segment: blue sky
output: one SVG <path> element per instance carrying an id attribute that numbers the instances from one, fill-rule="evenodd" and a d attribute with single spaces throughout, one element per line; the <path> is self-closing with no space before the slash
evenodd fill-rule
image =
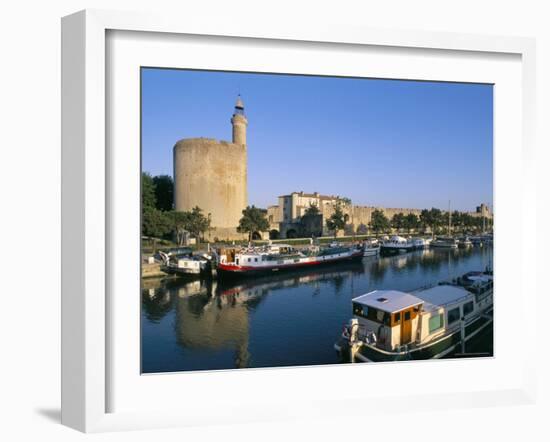
<path id="1" fill-rule="evenodd" d="M 277 203 L 277 196 L 295 191 L 317 192 L 348 197 L 357 205 L 447 209 L 449 199 L 453 210 L 473 210 L 482 202 L 492 205 L 493 159 L 493 89 L 491 85 L 368 79 L 193 71 L 144 68 L 142 74 L 142 169 L 154 175 L 172 173 L 172 148 L 180 138 L 203 137 L 231 140 L 230 120 L 237 94 L 242 95 L 248 120 L 248 181 L 249 203 L 263 208 Z"/>

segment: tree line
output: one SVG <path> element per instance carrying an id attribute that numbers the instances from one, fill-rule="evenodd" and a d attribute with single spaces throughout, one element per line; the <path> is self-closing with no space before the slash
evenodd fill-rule
<path id="1" fill-rule="evenodd" d="M 199 241 L 211 227 L 211 215 L 203 213 L 202 209 L 197 206 L 189 211 L 179 212 L 174 210 L 174 186 L 172 178 L 167 175 L 153 176 L 143 171 L 142 176 L 142 235 L 147 236 L 153 239 L 162 238 L 176 239 L 177 243 L 181 245 L 187 232 Z"/>
<path id="2" fill-rule="evenodd" d="M 158 238 L 175 239 L 178 245 L 183 245 L 186 233 L 188 233 L 199 241 L 204 241 L 204 234 L 212 229 L 211 222 L 211 213 L 204 214 L 202 209 L 197 206 L 189 211 L 174 211 L 174 185 L 172 177 L 166 175 L 152 176 L 146 172 L 142 172 L 142 235 L 149 237 L 153 240 L 153 248 L 155 248 L 155 240 Z M 248 234 L 249 242 L 255 232 L 261 232 L 269 230 L 269 223 L 266 217 L 266 211 L 251 205 L 242 211 L 243 215 L 237 228 L 237 232 Z"/>
<path id="3" fill-rule="evenodd" d="M 430 228 L 432 232 L 437 233 L 447 228 L 449 223 L 449 213 L 436 208 L 422 210 L 419 217 L 414 213 L 405 214 L 401 213 L 394 214 L 391 220 L 380 210 L 375 210 L 372 214 L 369 226 L 375 233 L 388 232 L 393 228 L 399 231 L 404 230 L 408 232 L 413 230 Z M 455 211 L 451 213 L 451 222 L 452 230 L 456 232 L 477 231 L 489 227 L 493 220 L 489 218 L 475 217 L 471 213 Z"/>
<path id="4" fill-rule="evenodd" d="M 449 221 L 449 213 L 436 208 L 422 210 L 420 215 L 413 213 L 404 214 L 402 212 L 394 214 L 391 219 L 386 216 L 382 210 L 375 209 L 371 216 L 371 220 L 368 226 L 361 224 L 353 231 L 353 225 L 349 232 L 363 235 L 369 234 L 369 230 L 377 234 L 389 232 L 393 229 L 400 231 L 405 231 L 409 232 L 421 229 L 426 230 L 428 227 L 432 232 L 437 233 L 447 228 Z M 490 226 L 493 221 L 489 218 L 484 219 L 466 212 L 455 211 L 451 213 L 451 223 L 453 231 L 479 231 Z M 351 205 L 351 201 L 338 201 L 331 216 L 326 221 L 327 228 L 336 234 L 337 231 L 344 230 L 349 227 L 349 215 L 343 211 L 343 205 Z M 321 215 L 319 208 L 313 204 L 305 210 L 305 216 Z"/>

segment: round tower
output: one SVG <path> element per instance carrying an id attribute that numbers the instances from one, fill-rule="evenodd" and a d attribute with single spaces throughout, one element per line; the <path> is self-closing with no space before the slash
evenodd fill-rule
<path id="1" fill-rule="evenodd" d="M 246 133 L 248 121 L 247 120 L 244 111 L 244 105 L 240 95 L 238 95 L 237 101 L 235 107 L 234 113 L 231 119 L 231 121 L 233 128 L 232 137 L 232 141 L 234 144 L 241 145 L 246 147 Z"/>
<path id="2" fill-rule="evenodd" d="M 174 183 L 174 205 L 176 211 L 189 211 L 198 205 L 203 211 L 204 215 L 211 215 L 211 226 L 214 227 L 213 235 L 225 239 L 235 239 L 243 237 L 235 231 L 242 216 L 242 211 L 247 205 L 247 163 L 246 130 L 248 122 L 244 114 L 244 106 L 239 96 L 231 122 L 233 127 L 233 142 L 221 141 L 205 138 L 191 138 L 179 140 L 175 145 L 173 149 Z"/>

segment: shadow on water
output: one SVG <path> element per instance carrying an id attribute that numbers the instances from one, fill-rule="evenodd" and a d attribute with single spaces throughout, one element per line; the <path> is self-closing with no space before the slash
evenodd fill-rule
<path id="1" fill-rule="evenodd" d="M 144 372 L 157 372 L 299 365 L 328 364 L 338 363 L 333 345 L 351 314 L 351 298 L 375 289 L 394 289 L 407 291 L 457 276 L 471 270 L 481 270 L 492 263 L 492 248 L 462 250 L 427 250 L 387 257 L 366 257 L 362 262 L 348 263 L 305 271 L 291 272 L 237 280 L 196 280 L 170 279 L 145 281 L 142 290 L 142 367 Z M 481 351 L 492 350 L 492 336 L 480 345 Z"/>

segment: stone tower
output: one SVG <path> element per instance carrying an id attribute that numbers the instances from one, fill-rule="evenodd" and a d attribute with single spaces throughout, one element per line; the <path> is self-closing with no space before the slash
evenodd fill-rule
<path id="1" fill-rule="evenodd" d="M 243 103 L 239 95 L 231 120 L 232 126 L 232 142 L 222 141 L 206 138 L 196 138 L 182 139 L 175 144 L 173 151 L 174 179 L 174 203 L 176 211 L 190 211 L 196 206 L 200 207 L 205 215 L 211 214 L 211 225 L 214 229 L 211 235 L 220 239 L 232 239 L 241 238 L 242 234 L 235 232 L 242 214 L 242 210 L 247 207 L 247 158 L 246 133 L 248 122 L 245 116 Z"/>
<path id="2" fill-rule="evenodd" d="M 233 125 L 232 141 L 234 144 L 246 146 L 246 133 L 248 122 L 245 116 L 244 111 L 244 104 L 239 94 L 236 103 L 234 113 L 231 119 L 232 127 Z"/>

